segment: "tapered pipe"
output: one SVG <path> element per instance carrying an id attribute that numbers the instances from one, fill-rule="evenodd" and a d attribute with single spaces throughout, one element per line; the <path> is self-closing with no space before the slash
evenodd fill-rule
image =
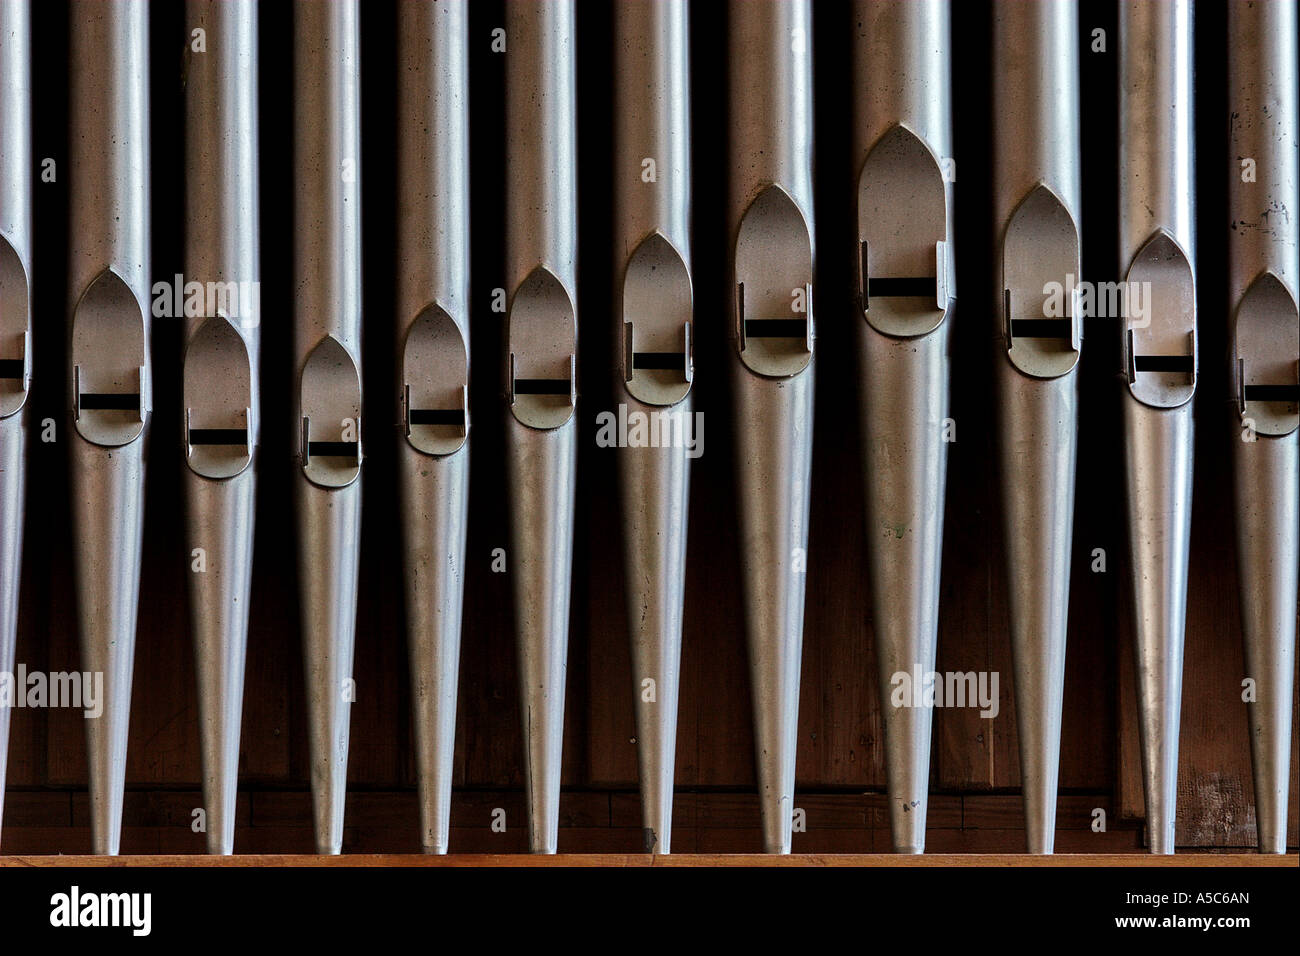
<path id="1" fill-rule="evenodd" d="M 952 177 L 943 170 L 951 155 L 950 34 L 949 0 L 858 0 L 855 10 L 854 85 L 858 97 L 854 112 L 858 232 L 853 258 L 858 264 L 860 403 L 870 586 L 878 675 L 883 713 L 892 846 L 897 853 L 923 853 L 927 812 L 932 713 L 929 707 L 891 706 L 898 674 L 929 674 L 935 668 L 947 450 L 950 320 L 954 299 Z"/>
<path id="2" fill-rule="evenodd" d="M 1235 3 L 1228 6 L 1229 216 L 1228 250 L 1230 357 L 1237 416 L 1230 433 L 1234 467 L 1238 566 L 1246 674 L 1254 683 L 1254 697 L 1246 704 L 1252 756 L 1258 848 L 1261 853 L 1285 853 L 1289 788 L 1300 537 L 1300 331 L 1297 312 L 1299 226 L 1295 215 L 1279 217 L 1264 211 L 1300 209 L 1300 171 L 1296 165 L 1300 118 L 1297 114 L 1297 9 L 1294 0 L 1266 0 L 1252 4 Z"/>
<path id="3" fill-rule="evenodd" d="M 300 476 L 296 482 L 300 608 L 307 688 L 312 795 L 317 852 L 339 854 L 342 846 L 354 646 L 361 517 L 361 288 L 359 47 L 358 4 L 353 0 L 297 0 L 295 7 L 295 337 Z"/>
<path id="4" fill-rule="evenodd" d="M 31 258 L 32 251 L 31 72 L 30 6 L 26 0 L 0 4 L 0 674 L 14 674 L 26 475 L 27 405 L 31 368 Z M 2 822 L 12 699 L 0 706 L 0 825 Z"/>
<path id="5" fill-rule="evenodd" d="M 257 8 L 255 0 L 189 0 L 186 17 L 192 29 L 205 30 L 205 51 L 189 57 L 186 86 L 186 279 L 204 290 L 203 314 L 186 317 L 187 340 L 183 376 L 183 407 L 190 611 L 197 675 L 206 835 L 209 853 L 230 854 L 233 848 L 252 563 L 259 401 L 260 294 L 258 189 Z"/>
<path id="6" fill-rule="evenodd" d="M 998 412 L 998 450 L 1022 790 L 1025 807 L 1027 850 L 1047 854 L 1054 848 L 1077 447 L 1078 392 L 1077 375 L 1083 323 L 1072 293 L 1080 273 L 1080 160 L 1077 11 L 1074 0 L 1008 0 L 993 5 L 994 93 L 992 130 L 997 263 L 996 306 L 999 356 L 995 359 Z"/>
<path id="7" fill-rule="evenodd" d="M 575 490 L 577 317 L 576 313 L 577 203 L 574 8 L 571 1 L 508 0 L 505 27 L 511 45 L 506 67 L 507 109 L 506 119 L 507 177 L 506 244 L 509 303 L 505 377 L 509 407 L 506 417 L 507 473 L 510 491 L 512 573 L 524 743 L 524 771 L 529 813 L 530 847 L 533 853 L 555 853 L 557 844 Z"/>
<path id="8" fill-rule="evenodd" d="M 688 8 L 685 0 L 631 0 L 615 7 L 614 185 L 615 199 L 615 392 L 626 420 L 654 423 L 657 443 L 620 442 L 619 463 L 626 587 L 644 843 L 647 852 L 670 853 L 691 455 L 702 451 L 702 435 L 692 432 L 693 332 L 693 289 L 690 268 L 691 225 Z"/>
<path id="9" fill-rule="evenodd" d="M 70 461 L 75 574 L 82 670 L 103 676 L 102 715 L 86 720 L 93 852 L 116 855 L 119 847 L 139 588 L 146 442 L 151 408 L 149 280 L 149 109 L 147 4 L 141 0 L 76 0 L 70 10 L 70 248 L 71 396 Z"/>
<path id="10" fill-rule="evenodd" d="M 1193 432 L 1192 401 L 1197 379 L 1192 112 L 1192 13 L 1187 0 L 1163 0 L 1155 3 L 1126 1 L 1120 6 L 1119 219 L 1120 255 L 1131 307 L 1124 321 L 1128 384 L 1124 399 L 1127 498 L 1142 765 L 1149 844 L 1152 853 L 1173 853 L 1175 844 L 1176 792 L 1192 487 Z"/>
<path id="11" fill-rule="evenodd" d="M 770 853 L 789 853 L 791 846 L 813 430 L 814 369 L 812 288 L 814 279 L 811 166 L 813 141 L 811 4 L 803 0 L 731 1 L 729 8 L 732 318 L 733 354 L 731 358 L 742 578 L 764 849 Z"/>
<path id="12" fill-rule="evenodd" d="M 469 246 L 469 165 L 468 2 L 418 0 L 398 7 L 398 155 L 397 396 L 404 436 L 398 444 L 408 637 L 419 793 L 421 850 L 435 854 L 447 853 L 453 765 L 468 496 Z"/>

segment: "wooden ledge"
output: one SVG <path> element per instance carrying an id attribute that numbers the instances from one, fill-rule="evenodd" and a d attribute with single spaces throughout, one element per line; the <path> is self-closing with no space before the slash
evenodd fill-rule
<path id="1" fill-rule="evenodd" d="M 563 854 L 545 857 L 525 854 L 453 854 L 442 856 L 399 854 L 358 854 L 335 856 L 295 855 L 238 855 L 225 857 L 193 855 L 131 855 L 112 857 L 81 855 L 37 856 L 0 856 L 0 867 L 210 867 L 233 866 L 272 867 L 332 866 L 343 867 L 643 867 L 647 866 L 798 867 L 1155 867 L 1298 867 L 1297 854 L 1265 855 L 1250 853 L 1202 853 L 1165 856 L 1126 854 L 1063 854 L 1048 856 L 1021 854 L 931 854 L 915 856 L 884 854 L 803 854 L 779 856 L 756 854 L 677 854 L 666 856 L 631 854 Z"/>

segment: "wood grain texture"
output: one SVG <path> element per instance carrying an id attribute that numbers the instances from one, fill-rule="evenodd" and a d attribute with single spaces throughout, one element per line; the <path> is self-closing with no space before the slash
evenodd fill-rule
<path id="1" fill-rule="evenodd" d="M 311 855 L 251 855 L 189 858 L 172 855 L 156 855 L 112 858 L 88 856 L 45 857 L 29 855 L 0 858 L 0 866 L 128 867 L 133 866 L 316 866 L 367 867 L 390 866 L 429 867 L 620 867 L 637 866 L 792 867 L 976 867 L 1003 866 L 1051 867 L 1093 867 L 1119 865 L 1156 868 L 1220 866 L 1235 867 L 1295 867 L 1295 860 L 1289 857 L 1231 856 L 1204 854 L 1178 856 L 1061 854 L 1052 857 L 991 854 L 900 856 L 881 854 L 795 854 L 777 857 L 748 854 L 701 854 L 664 856 L 584 853 L 547 856 L 468 854 L 442 857 L 386 854 L 323 857 Z"/>

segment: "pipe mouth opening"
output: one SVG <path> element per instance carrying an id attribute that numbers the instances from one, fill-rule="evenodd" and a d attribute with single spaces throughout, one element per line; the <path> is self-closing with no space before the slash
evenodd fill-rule
<path id="1" fill-rule="evenodd" d="M 735 336 L 741 361 L 754 373 L 770 377 L 791 377 L 803 371 L 812 360 L 814 334 L 812 306 L 813 258 L 811 237 L 806 220 L 793 198 L 777 184 L 769 184 L 753 201 L 741 220 L 735 246 Z"/>
<path id="2" fill-rule="evenodd" d="M 624 278 L 622 300 L 623 338 L 623 380 L 630 395 L 647 405 L 668 406 L 676 404 L 688 395 L 693 381 L 692 290 L 690 274 L 680 252 L 658 231 L 647 236 L 635 249 L 628 261 Z"/>
<path id="3" fill-rule="evenodd" d="M 1024 374 L 1037 378 L 1056 378 L 1072 371 L 1079 361 L 1082 333 L 1082 318 L 1077 291 L 1081 260 L 1078 226 L 1063 202 L 1045 183 L 1039 183 L 1018 205 L 1006 227 L 1002 245 L 1002 294 L 1003 330 L 1009 360 Z"/>
<path id="4" fill-rule="evenodd" d="M 243 336 L 225 316 L 219 315 L 205 320 L 186 349 L 183 373 L 183 395 L 185 411 L 185 444 L 187 465 L 198 475 L 213 479 L 231 478 L 242 472 L 252 460 L 253 434 L 253 376 L 249 352 Z"/>
<path id="5" fill-rule="evenodd" d="M 867 322 L 879 332 L 896 337 L 913 337 L 928 334 L 941 324 L 948 310 L 952 287 L 951 246 L 947 241 L 950 210 L 947 185 L 940 165 L 927 145 L 905 126 L 897 125 L 884 134 L 867 155 L 858 183 L 858 291 L 860 307 Z"/>
<path id="6" fill-rule="evenodd" d="M 30 297 L 27 272 L 20 257 L 8 240 L 0 235 L 0 418 L 5 418 L 19 411 L 26 402 L 30 387 L 31 365 Z"/>
<path id="7" fill-rule="evenodd" d="M 510 410 L 520 423 L 533 428 L 548 430 L 562 426 L 572 418 L 576 407 L 576 312 L 570 294 L 558 277 L 546 266 L 538 265 L 516 289 L 510 306 L 508 321 L 509 360 L 508 377 Z"/>
<path id="8" fill-rule="evenodd" d="M 146 344 L 147 329 L 145 313 L 137 297 L 123 279 L 108 268 L 95 278 L 82 295 L 74 310 L 71 348 L 74 422 L 78 433 L 85 439 L 101 446 L 114 447 L 127 444 L 141 435 L 152 404 Z"/>
<path id="9" fill-rule="evenodd" d="M 463 331 L 448 312 L 435 303 L 429 303 L 409 326 L 403 350 L 402 413 L 406 440 L 413 448 L 428 455 L 443 456 L 455 453 L 466 443 L 469 425 L 468 394 L 468 349 Z"/>
<path id="10" fill-rule="evenodd" d="M 1251 425 L 1257 434 L 1276 436 L 1288 435 L 1300 425 L 1300 320 L 1295 299 L 1274 272 L 1264 272 L 1253 281 L 1243 296 L 1237 308 L 1234 332 L 1236 395 L 1240 418 Z"/>
<path id="11" fill-rule="evenodd" d="M 1190 261 L 1182 249 L 1169 233 L 1161 229 L 1147 241 L 1135 256 L 1126 275 L 1125 344 L 1130 392 L 1140 401 L 1151 407 L 1168 408 L 1181 406 L 1191 399 L 1196 388 L 1198 360 L 1197 350 L 1195 284 Z"/>
<path id="12" fill-rule="evenodd" d="M 350 352 L 336 337 L 329 335 L 322 339 L 311 352 L 303 368 L 300 386 L 300 461 L 305 476 L 314 484 L 327 488 L 340 488 L 351 484 L 359 475 L 362 458 L 361 443 L 361 385 L 358 367 Z"/>

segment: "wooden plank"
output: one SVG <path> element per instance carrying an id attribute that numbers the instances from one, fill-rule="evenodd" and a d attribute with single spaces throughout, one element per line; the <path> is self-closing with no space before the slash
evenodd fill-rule
<path id="1" fill-rule="evenodd" d="M 189 634 L 187 588 L 192 562 L 186 545 L 181 477 L 182 453 L 178 442 L 162 440 L 152 450 L 162 461 L 173 460 L 177 467 L 157 467 L 149 472 L 136 640 L 135 673 L 144 680 L 133 679 L 126 775 L 127 786 L 169 783 L 189 788 L 201 784 L 193 646 Z M 161 436 L 181 435 L 181 414 L 175 403 L 159 403 L 152 426 Z M 172 323 L 157 332 L 154 345 L 161 355 L 181 354 L 180 324 Z M 179 375 L 177 363 L 157 363 L 176 370 L 174 375 L 155 370 L 155 386 L 162 394 L 177 394 Z"/>
<path id="2" fill-rule="evenodd" d="M 868 585 L 863 489 L 856 396 L 844 384 L 860 381 L 854 327 L 848 323 L 829 322 L 818 326 L 818 409 L 839 408 L 841 413 L 816 416 L 806 583 L 804 648 L 796 774 L 803 787 L 876 786 L 884 785 L 883 747 Z"/>
<path id="3" fill-rule="evenodd" d="M 124 795 L 123 826 L 141 828 L 180 828 L 192 833 L 196 818 L 193 812 L 203 806 L 201 791 L 196 790 L 180 791 L 129 790 Z M 76 827 L 90 827 L 90 807 L 88 794 L 82 790 L 71 794 L 71 826 Z M 247 794 L 240 794 L 236 804 L 236 826 L 248 825 L 250 819 L 250 801 Z"/>
<path id="4" fill-rule="evenodd" d="M 361 561 L 353 670 L 355 693 L 351 715 L 352 741 L 348 757 L 348 783 L 364 787 L 392 787 L 406 782 L 407 757 L 412 750 L 410 688 L 403 603 L 405 599 L 398 535 L 397 482 L 394 466 L 396 433 L 391 431 L 372 437 L 373 449 L 366 462 L 362 530 L 362 553 L 370 557 Z M 386 357 L 370 353 L 366 362 L 380 362 Z"/>
<path id="5" fill-rule="evenodd" d="M 586 671 L 589 676 L 583 687 L 570 687 L 586 703 L 584 719 L 591 732 L 584 748 L 589 760 L 583 776 L 588 783 L 603 787 L 636 786 L 638 773 L 636 756 L 633 687 L 626 615 L 626 594 L 617 449 L 596 447 L 591 434 L 584 439 L 584 490 L 579 499 L 584 505 L 583 567 L 587 568 L 580 591 L 587 599 L 576 605 L 575 623 L 579 623 L 587 643 Z M 609 375 L 591 375 L 584 380 L 584 419 L 592 421 L 603 410 L 617 411 L 618 398 Z M 599 355 L 614 355 L 608 322 L 600 322 L 584 335 L 584 346 Z"/>
<path id="6" fill-rule="evenodd" d="M 364 867 L 387 866 L 453 867 L 693 866 L 760 867 L 988 867 L 992 866 L 1063 867 L 1109 867 L 1117 865 L 1155 868 L 1208 866 L 1258 868 L 1296 867 L 1296 858 L 1253 854 L 1192 854 L 1164 856 L 1120 852 L 1045 856 L 1002 854 L 943 854 L 910 856 L 820 853 L 774 856 L 759 854 L 675 854 L 664 856 L 624 853 L 569 853 L 546 856 L 526 854 L 451 854 L 444 856 L 360 854 L 333 856 L 294 855 L 181 856 L 171 855 L 103 857 L 70 855 L 58 856 L 29 855 L 0 857 L 0 866 L 130 867 L 135 866 L 277 866 Z"/>
<path id="7" fill-rule="evenodd" d="M 934 717 L 934 784 L 944 789 L 976 789 L 998 785 L 1007 778 L 1002 765 L 1014 749 L 1014 720 L 1006 614 L 1006 589 L 996 485 L 993 469 L 994 439 L 991 377 L 984 363 L 953 363 L 951 415 L 955 423 L 956 442 L 950 443 L 942 566 L 937 668 L 941 672 L 999 672 L 999 713 L 995 719 L 981 718 L 976 708 L 936 709 Z M 982 349 L 986 336 L 960 322 L 954 329 L 954 354 Z"/>
<path id="8" fill-rule="evenodd" d="M 296 686 L 300 695 L 302 666 L 297 631 L 298 626 L 295 557 L 292 535 L 272 531 L 283 526 L 283 511 L 289 490 L 288 479 L 294 477 L 290 470 L 263 468 L 259 473 L 259 491 L 253 574 L 252 578 L 239 769 L 241 783 L 306 782 L 305 776 L 295 775 L 291 764 L 292 712 L 304 705 L 291 693 Z M 272 397 L 264 392 L 264 402 Z M 272 423 L 263 425 L 269 431 Z"/>
<path id="9" fill-rule="evenodd" d="M 15 829 L 68 826 L 73 824 L 73 812 L 72 805 L 74 794 L 68 791 L 17 791 L 11 790 L 5 793 L 4 814 L 5 833 Z"/>
<path id="10" fill-rule="evenodd" d="M 1024 811 L 1022 798 L 1018 795 L 988 794 L 972 794 L 964 797 L 962 826 L 966 829 L 975 830 L 1003 829 L 1024 830 Z M 1058 796 L 1056 824 L 1058 832 L 1064 830 L 1091 830 L 1095 809 L 1100 808 L 1107 811 L 1107 824 L 1109 828 L 1113 814 L 1108 811 L 1109 794 L 1096 794 L 1080 795 L 1062 794 Z"/>
<path id="11" fill-rule="evenodd" d="M 14 705 L 25 698 L 25 691 L 17 682 L 17 670 L 24 665 L 28 672 L 49 670 L 46 639 L 50 626 L 50 592 L 54 585 L 48 570 L 53 559 L 51 552 L 56 543 L 53 535 L 29 533 L 24 536 L 19 596 L 19 613 L 14 662 Z M 43 711 L 14 706 L 9 711 L 10 720 L 5 781 L 7 786 L 39 785 L 46 780 L 46 745 L 47 723 Z M 40 502 L 50 487 L 58 487 L 60 475 L 51 474 L 56 458 L 48 442 L 33 442 L 27 455 L 28 479 L 28 500 Z M 8 800 L 5 817 L 9 818 Z"/>
<path id="12" fill-rule="evenodd" d="M 694 737 L 683 738 L 684 728 L 679 728 L 679 747 L 690 768 L 678 781 L 680 785 L 756 787 L 747 649 L 745 640 L 733 480 L 733 450 L 724 428 L 706 428 L 706 449 L 695 468 L 688 564 L 689 583 L 687 591 L 681 711 L 693 710 L 689 723 Z M 708 422 L 729 418 L 726 369 L 721 360 L 728 350 L 720 329 L 702 332 L 701 354 L 707 341 L 715 358 L 702 368 L 697 362 L 697 402 Z"/>

